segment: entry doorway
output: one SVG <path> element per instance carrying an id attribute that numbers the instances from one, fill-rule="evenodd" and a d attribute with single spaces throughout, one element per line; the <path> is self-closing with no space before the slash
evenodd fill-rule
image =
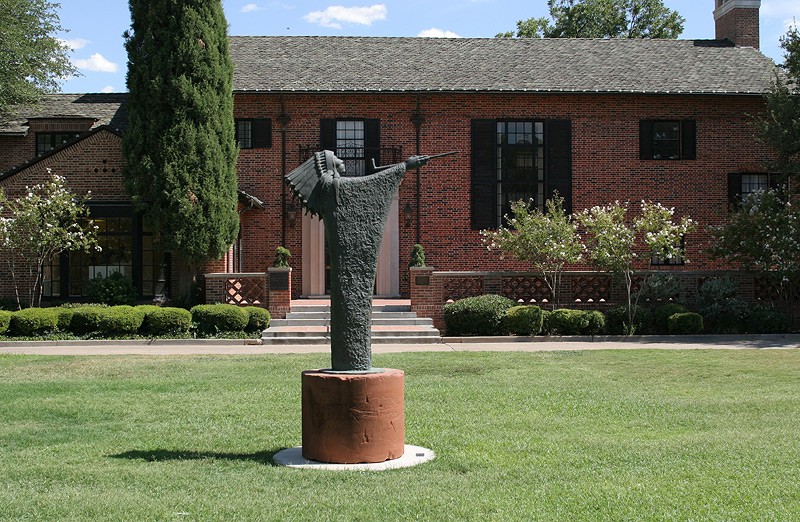
<path id="1" fill-rule="evenodd" d="M 329 296 L 329 268 L 326 253 L 324 227 L 324 222 L 319 217 L 304 213 L 302 220 L 302 268 L 303 272 L 302 293 L 303 297 Z M 389 213 L 379 256 L 376 278 L 375 296 L 385 298 L 396 298 L 400 296 L 399 273 L 399 196 L 395 194 Z"/>

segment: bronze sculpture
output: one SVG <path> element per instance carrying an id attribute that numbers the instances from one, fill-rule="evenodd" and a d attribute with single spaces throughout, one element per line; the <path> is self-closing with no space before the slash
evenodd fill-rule
<path id="1" fill-rule="evenodd" d="M 422 167 L 433 157 L 454 154 L 449 153 L 432 156 L 413 156 L 404 162 L 384 167 L 373 167 L 378 171 L 370 175 L 356 177 L 346 176 L 344 162 L 327 149 L 316 154 L 286 176 L 286 180 L 307 211 L 321 217 L 325 226 L 325 238 L 329 249 L 331 266 L 331 370 L 337 372 L 373 372 L 371 356 L 371 318 L 372 296 L 383 232 L 392 200 L 407 170 Z"/>

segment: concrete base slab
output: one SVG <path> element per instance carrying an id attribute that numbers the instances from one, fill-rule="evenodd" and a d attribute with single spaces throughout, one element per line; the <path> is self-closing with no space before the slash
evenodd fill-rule
<path id="1" fill-rule="evenodd" d="M 304 459 L 301 446 L 286 449 L 277 453 L 273 459 L 276 464 L 293 468 L 346 471 L 378 471 L 416 466 L 431 460 L 436 456 L 432 450 L 417 446 L 405 444 L 403 457 L 378 463 L 342 464 L 333 464 Z"/>

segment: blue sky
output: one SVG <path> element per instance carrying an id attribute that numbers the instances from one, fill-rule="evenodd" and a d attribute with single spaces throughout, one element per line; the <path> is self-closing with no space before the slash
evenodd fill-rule
<path id="1" fill-rule="evenodd" d="M 231 35 L 296 35 L 492 37 L 499 32 L 515 29 L 516 20 L 547 15 L 547 0 L 363 0 L 224 0 L 223 4 Z M 59 0 L 62 26 L 70 32 L 60 35 L 72 48 L 72 60 L 83 75 L 66 80 L 62 86 L 63 92 L 125 92 L 126 56 L 121 35 L 131 24 L 126 0 Z M 762 0 L 760 15 L 761 51 L 777 62 L 784 61 L 778 40 L 795 17 L 800 19 L 800 0 Z M 696 39 L 714 39 L 713 0 L 664 0 L 667 6 L 678 11 L 686 20 L 683 38 Z"/>

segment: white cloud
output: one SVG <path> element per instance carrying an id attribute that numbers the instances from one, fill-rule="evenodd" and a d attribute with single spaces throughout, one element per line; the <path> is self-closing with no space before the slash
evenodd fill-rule
<path id="1" fill-rule="evenodd" d="M 68 47 L 73 50 L 77 50 L 83 48 L 90 43 L 90 40 L 79 38 L 73 39 L 58 39 L 60 43 Z"/>
<path id="2" fill-rule="evenodd" d="M 118 65 L 110 61 L 97 52 L 89 57 L 91 58 L 74 60 L 73 64 L 79 69 L 95 72 L 106 72 L 113 73 L 118 71 Z"/>
<path id="3" fill-rule="evenodd" d="M 241 12 L 246 13 L 257 11 L 263 9 L 256 4 L 254 3 L 250 3 L 248 4 L 247 4 L 241 8 Z"/>
<path id="4" fill-rule="evenodd" d="M 790 17 L 798 15 L 798 0 L 764 0 L 760 9 L 760 15 L 770 18 L 773 17 L 777 18 Z"/>
<path id="5" fill-rule="evenodd" d="M 305 20 L 311 23 L 315 23 L 325 27 L 341 29 L 341 23 L 347 23 L 365 25 L 370 26 L 373 22 L 387 19 L 387 8 L 385 4 L 375 4 L 375 5 L 364 7 L 354 7 L 330 6 L 323 11 L 317 11 L 311 12 L 304 16 Z"/>
<path id="6" fill-rule="evenodd" d="M 102 93 L 111 93 L 116 92 L 116 90 L 113 86 L 109 85 L 104 87 L 101 90 Z"/>
<path id="7" fill-rule="evenodd" d="M 435 28 L 432 28 L 421 31 L 417 36 L 419 37 L 438 38 L 460 38 L 461 36 L 451 31 Z"/>

